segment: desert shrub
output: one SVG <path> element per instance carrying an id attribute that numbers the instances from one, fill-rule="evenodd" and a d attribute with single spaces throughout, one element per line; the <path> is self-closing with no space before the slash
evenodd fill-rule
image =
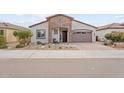
<path id="1" fill-rule="evenodd" d="M 5 39 L 3 35 L 0 35 L 0 45 L 5 44 L 6 43 Z"/>
<path id="2" fill-rule="evenodd" d="M 5 39 L 3 35 L 0 35 L 0 49 L 7 48 L 9 47 L 7 46 L 6 43 Z"/>
<path id="3" fill-rule="evenodd" d="M 0 45 L 0 49 L 8 48 L 9 47 L 5 44 L 1 44 L 3 45 Z"/>
<path id="4" fill-rule="evenodd" d="M 37 45 L 45 45 L 45 43 L 40 42 L 42 41 L 37 41 Z"/>
<path id="5" fill-rule="evenodd" d="M 114 42 L 124 42 L 124 32 L 111 32 L 113 33 L 109 33 L 105 35 L 105 38 L 108 40 L 112 40 Z"/>
<path id="6" fill-rule="evenodd" d="M 59 48 L 60 49 L 62 49 L 61 45 Z"/>
<path id="7" fill-rule="evenodd" d="M 40 43 L 43 45 L 45 45 L 45 43 Z"/>
<path id="8" fill-rule="evenodd" d="M 113 41 L 111 40 L 105 40 L 104 43 L 104 45 L 113 45 Z"/>
<path id="9" fill-rule="evenodd" d="M 25 46 L 23 45 L 18 44 L 17 46 L 16 44 L 16 48 L 23 48 Z"/>
<path id="10" fill-rule="evenodd" d="M 51 48 L 51 45 L 48 45 L 48 48 Z"/>
<path id="11" fill-rule="evenodd" d="M 32 37 L 32 35 L 31 31 L 15 31 L 13 34 L 14 36 L 18 38 L 19 44 L 19 45 L 24 46 L 29 45 L 31 37 Z"/>
<path id="12" fill-rule="evenodd" d="M 107 40 L 111 40 L 111 33 L 109 33 L 105 35 L 105 37 Z"/>
<path id="13" fill-rule="evenodd" d="M 38 45 L 42 44 L 42 42 L 38 41 L 37 42 Z"/>

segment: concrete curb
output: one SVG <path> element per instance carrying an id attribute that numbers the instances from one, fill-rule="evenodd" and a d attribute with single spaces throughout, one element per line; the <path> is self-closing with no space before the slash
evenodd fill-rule
<path id="1" fill-rule="evenodd" d="M 19 50 L 3 51 L 4 50 L 0 51 L 0 59 L 8 59 L 10 58 L 21 59 L 19 58 L 26 59 L 24 58 L 29 59 L 78 59 L 82 58 L 80 59 L 85 58 L 124 58 L 124 50 L 103 50 L 105 51 L 101 50 L 97 50 L 93 51 L 88 50 L 87 52 L 87 50 L 81 51 L 69 51 L 71 50 L 67 51 L 47 51 L 31 50 L 22 51 L 24 50 Z"/>

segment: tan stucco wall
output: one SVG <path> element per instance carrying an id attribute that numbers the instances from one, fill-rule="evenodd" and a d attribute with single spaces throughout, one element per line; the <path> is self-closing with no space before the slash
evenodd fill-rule
<path id="1" fill-rule="evenodd" d="M 5 30 L 5 34 L 6 42 L 9 43 L 16 43 L 17 41 L 17 39 L 13 34 L 14 31 L 18 31 L 16 30 L 11 29 L 7 29 Z"/>

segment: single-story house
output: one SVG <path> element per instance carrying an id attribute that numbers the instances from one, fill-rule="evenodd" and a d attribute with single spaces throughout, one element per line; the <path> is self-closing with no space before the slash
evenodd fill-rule
<path id="1" fill-rule="evenodd" d="M 96 40 L 99 41 L 104 41 L 105 40 L 105 36 L 107 33 L 116 32 L 124 32 L 124 23 L 114 23 L 110 24 L 103 26 L 98 27 L 96 31 Z"/>
<path id="2" fill-rule="evenodd" d="M 30 29 L 20 26 L 15 25 L 10 23 L 0 22 L 0 35 L 4 35 L 5 39 L 7 43 L 16 43 L 17 41 L 17 39 L 13 34 L 14 31 L 26 31 L 30 30 Z"/>
<path id="3" fill-rule="evenodd" d="M 47 20 L 44 21 L 36 24 L 34 24 L 28 27 L 32 30 L 33 35 L 31 40 L 33 44 L 34 43 L 41 41 L 39 42 L 45 43 L 62 42 L 95 42 L 96 40 L 96 27 L 86 23 L 79 21 L 78 21 L 71 17 L 66 15 L 61 14 L 57 14 L 46 18 Z"/>

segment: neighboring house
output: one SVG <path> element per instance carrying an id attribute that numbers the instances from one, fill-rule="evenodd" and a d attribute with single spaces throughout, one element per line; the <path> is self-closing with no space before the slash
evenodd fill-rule
<path id="1" fill-rule="evenodd" d="M 29 26 L 30 27 L 33 34 L 31 42 L 35 43 L 39 41 L 43 43 L 47 43 L 60 42 L 95 42 L 96 40 L 96 27 L 82 22 L 78 21 L 71 17 L 61 14 L 59 14 L 45 18 L 48 20 Z"/>
<path id="2" fill-rule="evenodd" d="M 4 35 L 5 39 L 7 43 L 13 43 L 17 42 L 17 39 L 13 34 L 14 31 L 27 31 L 30 29 L 23 27 L 19 26 L 9 23 L 1 22 L 0 25 L 0 35 Z"/>
<path id="3" fill-rule="evenodd" d="M 124 32 L 124 23 L 113 23 L 111 24 L 110 24 L 103 26 L 98 27 L 96 31 L 96 37 L 97 41 L 104 41 L 105 39 L 105 34 L 113 32 Z"/>

